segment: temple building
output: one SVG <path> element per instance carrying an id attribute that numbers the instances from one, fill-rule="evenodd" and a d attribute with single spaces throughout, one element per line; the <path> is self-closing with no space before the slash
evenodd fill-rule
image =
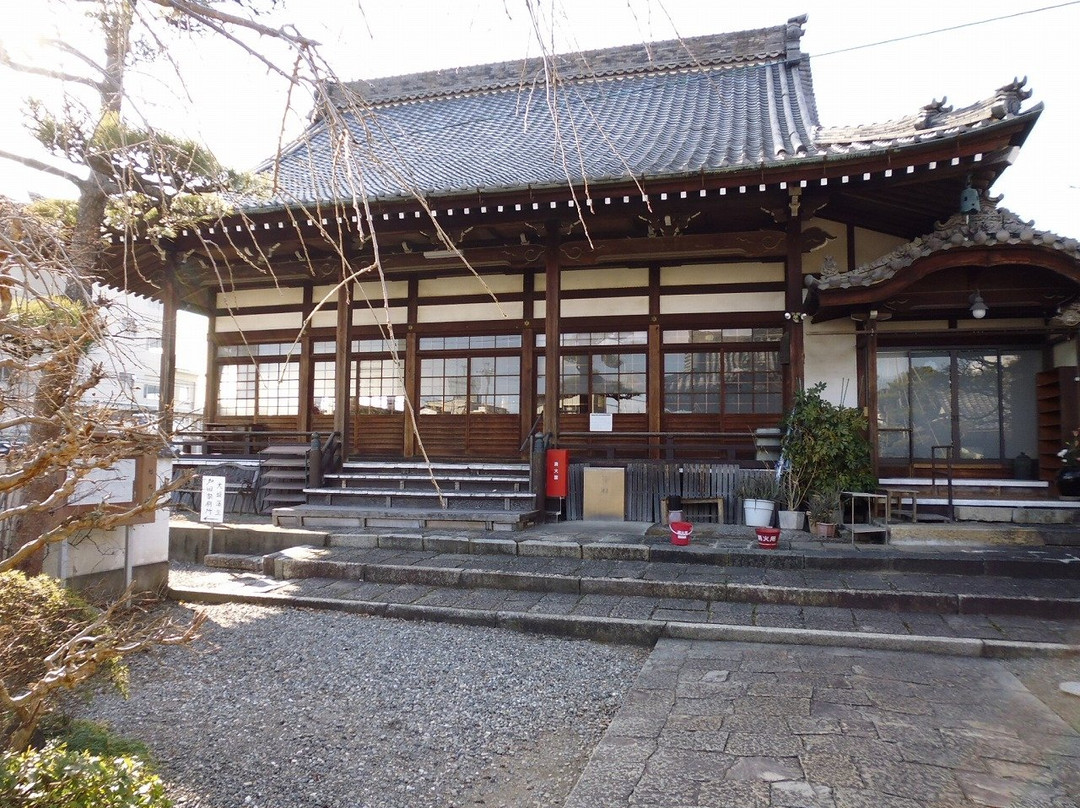
<path id="1" fill-rule="evenodd" d="M 139 264 L 111 282 L 211 318 L 206 426 L 228 432 L 336 435 L 335 456 L 354 461 L 527 462 L 537 445 L 567 448 L 573 463 L 688 462 L 749 466 L 758 462 L 757 434 L 777 426 L 798 389 L 824 381 L 826 397 L 866 412 L 879 477 L 927 477 L 944 446 L 957 479 L 1042 479 L 1045 492 L 1061 464 L 1056 454 L 1076 423 L 1079 246 L 997 206 L 992 185 L 1012 163 L 1043 110 L 1020 81 L 1005 84 L 978 101 L 956 108 L 935 101 L 903 119 L 834 127 L 818 120 L 809 57 L 800 47 L 805 17 L 770 28 L 334 85 L 305 133 L 263 170 L 275 187 L 269 196 L 248 199 L 237 214 L 185 232 L 166 245 L 121 245 Z M 166 361 L 161 396 L 173 388 Z M 175 332 L 165 335 L 166 354 L 175 351 Z"/>

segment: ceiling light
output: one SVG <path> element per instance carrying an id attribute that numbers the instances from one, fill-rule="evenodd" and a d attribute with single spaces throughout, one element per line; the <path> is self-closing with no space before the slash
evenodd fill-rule
<path id="1" fill-rule="evenodd" d="M 982 297 L 980 293 L 977 291 L 970 296 L 971 310 L 972 316 L 976 319 L 983 319 L 986 315 L 989 309 Z"/>

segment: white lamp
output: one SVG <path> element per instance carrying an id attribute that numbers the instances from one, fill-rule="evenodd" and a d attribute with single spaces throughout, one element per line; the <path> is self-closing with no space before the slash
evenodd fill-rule
<path id="1" fill-rule="evenodd" d="M 989 309 L 982 297 L 980 293 L 977 290 L 970 298 L 972 316 L 976 319 L 983 319 L 986 315 Z"/>

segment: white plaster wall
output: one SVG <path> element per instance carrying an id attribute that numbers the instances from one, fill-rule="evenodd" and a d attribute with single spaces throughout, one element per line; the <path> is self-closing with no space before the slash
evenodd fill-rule
<path id="1" fill-rule="evenodd" d="M 382 306 L 384 299 L 383 285 L 378 282 L 364 282 L 355 284 L 353 292 L 354 301 L 370 300 L 377 305 Z M 408 281 L 388 281 L 385 286 L 387 298 L 392 301 L 408 298 Z M 316 302 L 332 291 L 333 287 L 319 287 L 324 289 L 321 294 L 315 297 Z M 336 294 L 331 298 L 336 300 Z"/>
<path id="2" fill-rule="evenodd" d="M 661 268 L 660 282 L 662 286 L 683 285 L 697 285 L 727 283 L 780 282 L 784 280 L 784 265 L 779 262 L 740 262 L 736 263 L 666 266 Z"/>
<path id="3" fill-rule="evenodd" d="M 125 528 L 121 527 L 108 531 L 93 531 L 69 542 L 66 553 L 67 559 L 64 570 L 60 570 L 61 551 L 59 545 L 51 545 L 47 550 L 44 572 L 55 577 L 66 578 L 123 569 L 125 565 L 124 551 L 125 543 Z M 131 525 L 131 566 L 136 567 L 168 561 L 169 546 L 169 512 L 167 506 L 157 510 L 153 523 Z M 172 478 L 172 460 L 162 457 L 157 463 L 157 478 L 160 485 Z"/>
<path id="4" fill-rule="evenodd" d="M 647 296 L 632 296 L 597 299 L 583 299 L 563 300 L 561 306 L 561 313 L 563 318 L 608 316 L 630 316 L 649 315 L 649 300 Z"/>
<path id="5" fill-rule="evenodd" d="M 784 292 L 749 292 L 741 293 L 694 295 L 661 295 L 660 312 L 665 315 L 673 314 L 722 313 L 756 311 L 782 311 L 784 306 Z"/>
<path id="6" fill-rule="evenodd" d="M 561 273 L 560 284 L 562 289 L 568 290 L 599 289 L 648 287 L 648 268 L 605 268 L 585 270 L 565 270 Z"/>
<path id="7" fill-rule="evenodd" d="M 285 329 L 297 331 L 302 327 L 303 319 L 300 312 L 282 312 L 282 313 L 229 316 L 217 317 L 216 322 L 216 333 L 230 333 L 243 332 L 251 334 L 270 329 Z"/>
<path id="8" fill-rule="evenodd" d="M 379 307 L 371 308 L 365 307 L 354 309 L 353 314 L 353 324 L 357 326 L 374 326 L 384 324 L 388 321 L 396 325 L 407 323 L 407 307 L 393 307 L 388 310 Z M 332 329 L 336 324 L 336 313 L 331 313 L 332 319 L 324 324 Z"/>
<path id="9" fill-rule="evenodd" d="M 417 318 L 419 323 L 466 322 L 509 319 L 521 319 L 523 315 L 523 304 L 519 302 L 509 302 L 500 304 L 492 303 L 480 303 L 422 306 L 418 308 Z"/>
<path id="10" fill-rule="evenodd" d="M 905 239 L 861 228 L 855 228 L 855 255 L 856 267 L 872 261 L 886 254 L 902 244 L 906 243 Z M 842 269 L 844 264 L 840 263 Z"/>
<path id="11" fill-rule="evenodd" d="M 216 297 L 216 306 L 220 309 L 236 310 L 256 306 L 289 305 L 300 305 L 303 300 L 303 289 L 297 288 L 282 287 L 269 289 L 251 290 L 239 290 L 227 292 L 219 292 Z"/>
<path id="12" fill-rule="evenodd" d="M 1074 339 L 1066 342 L 1056 344 L 1053 348 L 1053 361 L 1054 367 L 1062 367 L 1075 366 L 1077 363 L 1077 341 Z"/>
<path id="13" fill-rule="evenodd" d="M 419 281 L 418 290 L 421 299 L 438 296 L 487 294 L 491 292 L 498 294 L 520 293 L 523 288 L 523 280 L 521 275 L 482 274 L 479 278 L 472 275 L 463 277 L 422 279 Z"/>
<path id="14" fill-rule="evenodd" d="M 855 324 L 852 320 L 837 320 L 819 324 L 806 324 L 804 332 L 805 374 L 806 388 L 823 381 L 827 384 L 822 396 L 831 403 L 852 407 L 857 406 L 857 358 Z"/>

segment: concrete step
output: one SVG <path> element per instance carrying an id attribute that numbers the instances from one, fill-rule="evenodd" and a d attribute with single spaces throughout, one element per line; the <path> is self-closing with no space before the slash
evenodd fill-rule
<path id="1" fill-rule="evenodd" d="M 348 460 L 342 464 L 342 473 L 389 472 L 426 476 L 430 474 L 437 476 L 444 473 L 455 474 L 501 474 L 522 476 L 528 479 L 530 472 L 529 464 L 518 463 L 476 462 L 455 463 L 447 462 L 400 461 L 396 460 L 386 461 L 370 461 Z"/>
<path id="2" fill-rule="evenodd" d="M 417 490 L 433 490 L 436 483 L 442 490 L 491 490 L 528 491 L 529 479 L 505 475 L 463 475 L 449 474 L 436 476 L 434 483 L 431 476 L 378 473 L 366 474 L 343 473 L 324 475 L 324 487 L 332 487 L 336 485 L 342 488 L 368 488 L 383 487 L 402 490 L 409 488 Z"/>
<path id="3" fill-rule="evenodd" d="M 309 503 L 316 504 L 350 506 L 361 508 L 380 508 L 389 510 L 397 508 L 459 510 L 501 510 L 512 511 L 531 510 L 535 504 L 535 496 L 529 492 L 478 490 L 444 490 L 437 492 L 430 488 L 426 490 L 395 490 L 387 488 L 345 488 L 321 487 L 303 489 Z"/>
<path id="4" fill-rule="evenodd" d="M 534 522 L 538 514 L 536 510 L 520 510 L 469 508 L 450 510 L 437 507 L 432 508 L 335 505 L 309 503 L 293 507 L 275 508 L 272 514 L 274 526 L 342 531 L 375 528 L 407 528 L 429 530 L 517 531 Z"/>
<path id="5" fill-rule="evenodd" d="M 570 556 L 571 548 L 540 542 L 523 548 L 534 556 L 485 555 L 368 548 L 300 547 L 283 550 L 273 556 L 274 577 L 282 579 L 326 578 L 423 587 L 480 588 L 517 591 L 701 601 L 707 603 L 738 603 L 866 609 L 946 615 L 1016 615 L 1055 619 L 1080 619 L 1080 593 L 1072 579 L 1036 580 L 995 576 L 931 575 L 906 573 L 694 565 L 649 561 L 614 561 Z M 512 540 L 475 540 L 479 553 L 500 543 L 508 550 Z"/>
<path id="6" fill-rule="evenodd" d="M 182 565 L 170 575 L 170 596 L 191 603 L 241 602 L 278 607 L 318 608 L 386 618 L 445 622 L 651 646 L 660 637 L 895 650 L 980 657 L 1057 656 L 1079 654 L 1075 621 L 1014 616 L 951 615 L 832 607 L 611 595 L 598 593 L 437 586 L 326 577 L 281 580 L 262 574 L 216 570 Z"/>
<path id="7" fill-rule="evenodd" d="M 264 569 L 264 559 L 269 557 L 262 555 L 252 555 L 241 553 L 208 553 L 203 556 L 203 564 L 209 568 L 262 573 Z M 272 562 L 268 572 L 272 572 Z"/>

